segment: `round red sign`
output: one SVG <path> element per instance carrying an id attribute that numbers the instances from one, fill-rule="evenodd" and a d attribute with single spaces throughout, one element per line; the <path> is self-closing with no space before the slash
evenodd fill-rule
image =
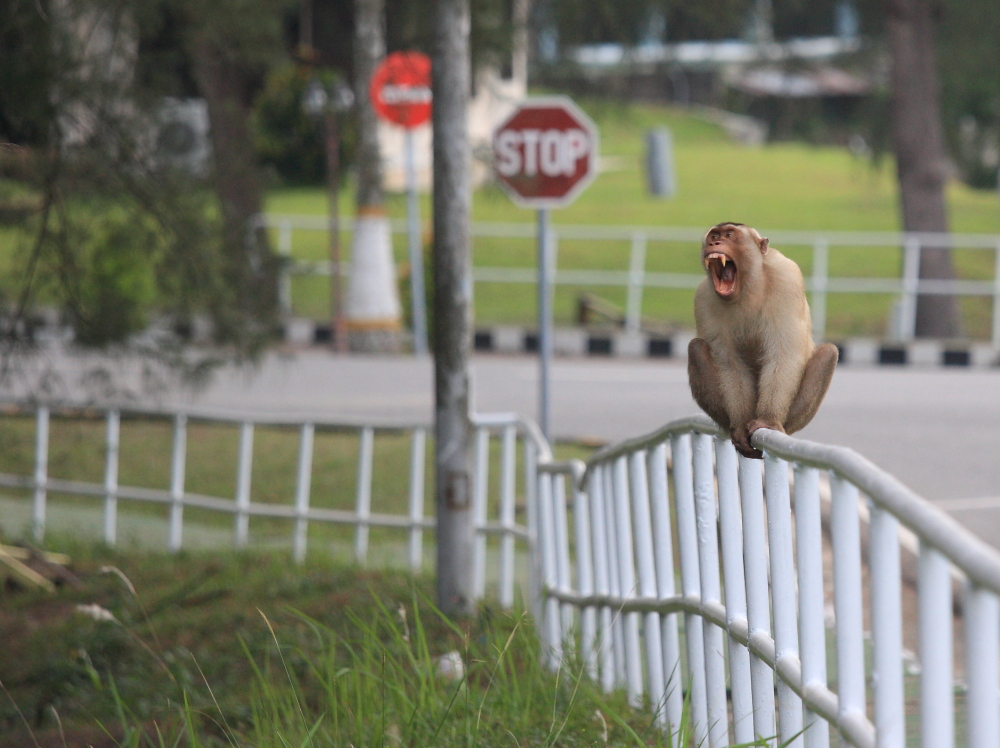
<path id="1" fill-rule="evenodd" d="M 525 207 L 543 208 L 565 206 L 596 177 L 599 150 L 597 129 L 592 120 L 567 97 L 557 96 L 531 99 L 520 104 L 513 114 L 496 129 L 493 140 L 494 166 L 499 183 L 515 202 Z"/>
<path id="2" fill-rule="evenodd" d="M 395 52 L 386 57 L 373 74 L 369 89 L 370 99 L 377 115 L 389 122 L 409 129 L 417 127 L 428 121 L 431 115 L 431 59 L 420 52 Z"/>

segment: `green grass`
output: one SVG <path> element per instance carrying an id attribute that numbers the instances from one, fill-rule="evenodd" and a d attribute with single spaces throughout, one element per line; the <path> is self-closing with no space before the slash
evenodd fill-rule
<path id="1" fill-rule="evenodd" d="M 141 746 L 460 746 L 567 745 L 657 746 L 667 744 L 649 709 L 630 710 L 622 691 L 607 695 L 585 677 L 578 663 L 569 663 L 555 675 L 544 667 L 534 626 L 526 614 L 483 605 L 472 620 L 449 621 L 433 607 L 430 579 L 361 571 L 315 561 L 299 569 L 281 555 L 219 554 L 170 556 L 123 554 L 77 544 L 71 547 L 80 583 L 51 595 L 7 589 L 0 594 L 0 676 L 6 692 L 0 705 L 0 746 L 48 745 Z M 455 650 L 465 663 L 465 676 L 454 680 L 436 675 L 436 658 Z M 113 614 L 117 622 L 97 622 L 74 611 L 77 604 L 98 604 Z"/>
<path id="2" fill-rule="evenodd" d="M 900 227 L 893 162 L 888 158 L 875 166 L 850 154 L 846 148 L 783 143 L 755 149 L 732 144 L 719 128 L 682 111 L 664 107 L 583 100 L 582 105 L 597 122 L 601 132 L 602 153 L 612 164 L 570 207 L 553 212 L 554 223 L 707 227 L 723 220 L 737 220 L 765 230 L 895 230 Z M 831 337 L 884 334 L 893 298 L 881 295 L 829 295 L 828 328 Z M 534 324 L 536 291 L 529 285 L 478 283 L 475 290 L 476 324 Z M 671 127 L 676 145 L 677 196 L 666 201 L 646 195 L 642 164 L 645 130 L 659 124 Z M 970 189 L 954 182 L 947 189 L 952 230 L 962 232 L 1000 233 L 1000 213 L 995 192 Z M 889 248 L 833 248 L 830 254 L 830 275 L 899 277 L 900 251 Z M 628 242 L 562 242 L 557 256 L 560 268 L 628 269 Z M 473 247 L 474 265 L 533 267 L 536 252 L 532 240 L 476 239 Z M 680 325 L 692 325 L 692 292 L 646 289 L 643 307 L 647 315 Z M 532 212 L 515 207 L 497 187 L 486 187 L 474 193 L 473 221 L 533 222 Z M 685 244 L 653 242 L 647 249 L 648 270 L 700 273 L 696 248 Z M 327 199 L 322 188 L 276 190 L 268 197 L 267 210 L 272 213 L 324 214 Z M 299 278 L 292 287 L 296 313 L 322 320 L 329 314 L 327 280 Z M 555 292 L 554 313 L 557 324 L 573 323 L 579 291 L 592 290 L 623 307 L 625 289 L 600 287 L 589 289 L 560 286 Z M 992 278 L 995 259 L 990 251 L 956 251 L 955 263 L 959 278 Z M 984 339 L 990 332 L 990 302 L 982 298 L 962 301 L 967 335 Z M 327 256 L 326 236 L 319 232 L 296 231 L 293 240 L 295 256 L 318 260 Z M 809 274 L 811 270 L 811 249 L 781 247 Z M 406 216 L 403 196 L 391 195 L 386 205 L 396 219 Z M 405 236 L 394 237 L 397 262 L 401 268 L 407 263 Z M 351 194 L 346 189 L 340 202 L 343 215 L 352 213 Z M 425 194 L 420 204 L 426 227 L 429 223 L 430 200 Z"/>

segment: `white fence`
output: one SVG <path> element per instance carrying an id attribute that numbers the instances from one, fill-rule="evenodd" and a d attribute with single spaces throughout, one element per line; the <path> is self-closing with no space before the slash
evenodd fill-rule
<path id="1" fill-rule="evenodd" d="M 775 247 L 812 247 L 812 274 L 805 279 L 810 298 L 815 338 L 825 338 L 827 298 L 828 293 L 893 294 L 899 297 L 892 333 L 901 340 L 913 340 L 916 321 L 916 301 L 918 294 L 992 297 L 992 344 L 1000 347 L 1000 235 L 878 232 L 819 232 L 783 231 L 768 233 Z M 647 249 L 650 242 L 688 242 L 697 247 L 703 237 L 704 229 L 581 225 L 554 225 L 552 261 L 557 264 L 558 239 L 630 242 L 628 270 L 553 269 L 552 283 L 566 285 L 618 286 L 626 288 L 626 328 L 639 330 L 644 288 L 693 289 L 704 279 L 703 273 L 671 273 L 646 271 Z M 983 250 L 994 253 L 993 280 L 932 280 L 919 278 L 920 253 L 925 246 Z M 840 247 L 873 247 L 887 251 L 902 250 L 901 277 L 830 277 L 828 271 L 830 250 Z M 258 224 L 278 231 L 278 252 L 291 258 L 294 230 L 328 231 L 328 222 L 325 216 L 287 215 L 262 215 Z M 536 267 L 473 267 L 473 277 L 476 282 L 528 284 L 537 282 Z M 530 239 L 536 235 L 534 224 L 472 223 L 471 233 L 474 238 Z M 331 262 L 291 260 L 285 266 L 282 283 L 282 301 L 285 311 L 291 311 L 291 275 L 330 275 Z M 402 233 L 407 229 L 404 221 L 393 222 L 393 232 Z M 341 227 L 350 231 L 351 221 L 344 219 Z"/>
<path id="2" fill-rule="evenodd" d="M 950 748 L 956 744 L 952 574 L 964 579 L 965 714 L 964 745 L 976 748 L 1000 744 L 1000 554 L 888 475 L 848 449 L 814 444 L 771 431 L 755 433 L 753 443 L 765 453 L 764 461 L 742 458 L 715 425 L 703 418 L 675 422 L 650 435 L 601 450 L 590 461 L 539 464 L 539 551 L 543 576 L 543 635 L 555 669 L 568 647 L 578 648 L 591 674 L 608 690 L 623 686 L 635 706 L 648 697 L 664 726 L 679 726 L 687 690 L 695 745 L 713 748 L 774 736 L 770 744 L 812 748 L 829 747 L 831 725 L 842 743 L 865 748 L 901 748 L 907 744 L 903 647 L 904 626 L 917 625 L 919 648 L 919 744 L 925 748 Z M 901 602 L 900 525 L 919 538 L 917 622 L 903 620 Z M 828 643 L 824 615 L 824 546 L 821 525 L 821 490 L 829 487 L 834 639 Z M 859 492 L 867 497 L 870 524 L 866 574 L 861 542 Z M 866 648 L 865 619 L 870 621 L 871 646 Z M 827 673 L 828 644 L 836 667 Z"/>
<path id="3" fill-rule="evenodd" d="M 302 562 L 306 555 L 309 522 L 354 526 L 354 559 L 365 564 L 369 549 L 369 530 L 373 527 L 394 528 L 408 534 L 407 564 L 413 571 L 422 568 L 423 532 L 434 528 L 435 518 L 425 513 L 425 470 L 428 427 L 418 424 L 362 425 L 290 415 L 232 414 L 192 410 L 172 412 L 138 408 L 115 409 L 30 407 L 13 404 L 5 408 L 4 415 L 35 412 L 34 474 L 30 476 L 0 473 L 0 486 L 31 491 L 34 539 L 44 539 L 49 493 L 88 497 L 103 504 L 103 540 L 113 547 L 118 535 L 118 506 L 120 501 L 154 503 L 168 507 L 168 549 L 181 550 L 184 538 L 184 511 L 187 506 L 227 514 L 233 518 L 233 544 L 238 548 L 250 543 L 250 517 L 265 517 L 291 519 L 291 544 L 295 560 Z M 474 560 L 474 575 L 477 598 L 485 594 L 489 569 L 486 558 L 488 536 L 499 538 L 499 559 L 494 577 L 500 601 L 506 606 L 514 605 L 515 543 L 521 542 L 528 551 L 529 527 L 533 526 L 535 466 L 539 460 L 551 461 L 548 444 L 535 425 L 513 414 L 481 414 L 473 416 L 476 449 L 473 507 L 477 535 Z M 239 433 L 234 497 L 208 496 L 191 492 L 185 488 L 188 424 L 193 421 L 238 427 Z M 119 485 L 119 453 L 122 417 L 171 421 L 173 432 L 169 489 Z M 310 506 L 314 436 L 318 430 L 351 431 L 359 438 L 354 511 Z M 48 468 L 50 420 L 58 418 L 104 420 L 105 479 L 102 483 L 51 477 Z M 295 428 L 299 433 L 295 490 L 287 504 L 252 502 L 252 470 L 255 426 Z M 372 512 L 372 483 L 376 435 L 381 432 L 409 433 L 410 447 L 406 516 Z M 489 497 L 490 440 L 499 442 L 499 470 L 497 496 Z M 520 472 L 528 524 L 516 522 L 519 443 L 523 453 Z"/>

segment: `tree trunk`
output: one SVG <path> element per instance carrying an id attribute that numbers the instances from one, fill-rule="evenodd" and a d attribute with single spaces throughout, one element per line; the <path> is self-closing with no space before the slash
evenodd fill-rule
<path id="1" fill-rule="evenodd" d="M 199 91 L 206 100 L 209 113 L 214 161 L 214 182 L 223 217 L 224 288 L 227 294 L 219 295 L 215 317 L 219 337 L 248 344 L 269 334 L 276 319 L 278 304 L 276 260 L 269 250 L 265 232 L 253 230 L 252 221 L 262 210 L 262 191 L 249 129 L 250 113 L 244 103 L 246 82 L 244 69 L 208 39 L 193 40 L 190 51 Z"/>
<path id="2" fill-rule="evenodd" d="M 949 230 L 944 190 L 948 172 L 948 166 L 941 121 L 932 0 L 888 0 L 887 35 L 892 61 L 892 90 L 891 115 L 904 231 L 943 232 Z M 961 334 L 961 324 L 956 300 L 954 296 L 920 295 L 917 300 L 916 335 L 922 337 L 953 337 Z M 922 247 L 919 274 L 920 278 L 939 279 L 954 279 L 950 250 L 944 247 Z"/>
<path id="3" fill-rule="evenodd" d="M 354 76 L 358 141 L 357 146 L 357 187 L 356 198 L 357 214 L 352 241 L 351 266 L 345 311 L 351 349 L 363 352 L 386 352 L 395 350 L 399 347 L 400 307 L 391 241 L 391 227 L 384 208 L 381 156 L 378 139 L 378 121 L 369 97 L 369 85 L 374 71 L 385 55 L 384 26 L 384 0 L 355 0 Z"/>
<path id="4" fill-rule="evenodd" d="M 470 87 L 469 0 L 437 0 L 434 24 L 436 42 L 432 66 L 433 106 L 433 212 L 434 230 L 433 261 L 434 281 L 435 438 L 437 537 L 437 599 L 440 609 L 451 615 L 467 615 L 474 611 L 472 567 L 475 528 L 471 502 L 472 480 L 472 426 L 470 420 L 469 349 L 471 330 L 471 297 L 470 212 L 471 208 L 470 153 L 467 120 L 467 110 Z"/>

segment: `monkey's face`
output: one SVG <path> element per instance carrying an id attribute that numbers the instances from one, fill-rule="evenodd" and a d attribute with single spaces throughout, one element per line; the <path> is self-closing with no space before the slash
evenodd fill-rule
<path id="1" fill-rule="evenodd" d="M 742 224 L 724 223 L 714 227 L 707 232 L 702 244 L 702 263 L 713 284 L 716 294 L 723 300 L 735 300 L 739 295 L 742 278 L 753 271 L 760 262 L 762 255 L 766 252 L 768 240 L 759 236 L 756 231 Z"/>

